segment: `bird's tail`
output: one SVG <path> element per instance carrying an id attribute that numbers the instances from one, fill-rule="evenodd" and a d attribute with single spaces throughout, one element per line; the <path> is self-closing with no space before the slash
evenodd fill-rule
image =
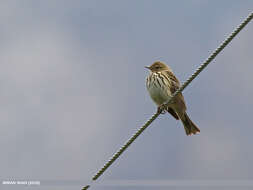
<path id="1" fill-rule="evenodd" d="M 189 117 L 186 112 L 185 112 L 182 118 L 181 119 L 182 122 L 184 126 L 185 131 L 187 136 L 189 135 L 196 134 L 200 132 L 199 128 L 193 123 Z"/>

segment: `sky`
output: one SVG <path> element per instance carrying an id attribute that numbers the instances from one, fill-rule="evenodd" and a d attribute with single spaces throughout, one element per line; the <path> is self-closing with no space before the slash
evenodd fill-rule
<path id="1" fill-rule="evenodd" d="M 159 60 L 169 65 L 181 82 L 185 81 L 194 71 L 252 11 L 253 1 L 225 1 L 190 0 L 168 1 L 161 0 L 119 1 L 113 0 L 103 1 L 99 0 L 73 1 L 56 0 L 34 1 L 1 0 L 0 5 L 0 116 L 0 168 L 1 190 L 26 189 L 44 190 L 49 188 L 57 190 L 81 189 L 105 163 L 157 109 L 148 94 L 145 85 L 145 79 L 149 72 L 143 67 Z M 178 190 L 189 189 L 203 189 L 206 180 L 205 189 L 226 189 L 227 186 L 217 185 L 215 181 L 220 180 L 231 185 L 228 189 L 234 189 L 233 182 L 241 184 L 241 189 L 250 189 L 253 185 L 252 117 L 253 77 L 253 52 L 253 22 L 250 22 L 239 34 L 191 84 L 183 92 L 186 101 L 188 114 L 201 130 L 200 135 L 186 136 L 181 122 L 175 120 L 168 114 L 161 115 L 143 133 L 99 179 L 90 189 L 97 190 L 109 189 L 126 190 L 154 189 L 161 190 L 173 187 Z M 1 182 L 10 180 L 42 181 L 40 186 L 4 185 Z"/>

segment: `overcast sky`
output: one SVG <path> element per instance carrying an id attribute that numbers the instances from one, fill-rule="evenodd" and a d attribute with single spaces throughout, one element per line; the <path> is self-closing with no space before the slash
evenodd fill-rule
<path id="1" fill-rule="evenodd" d="M 56 181 L 54 186 L 41 185 L 29 188 L 39 190 L 53 189 L 57 190 L 80 189 L 126 141 L 156 110 L 156 106 L 151 100 L 146 90 L 145 81 L 148 71 L 143 67 L 159 60 L 166 62 L 183 83 L 193 72 L 246 17 L 253 9 L 253 0 L 210 1 L 204 0 L 157 1 L 153 0 L 133 1 L 102 0 L 72 1 L 55 0 L 33 1 L 1 0 L 0 5 L 0 110 L 0 180 L 39 180 L 52 185 Z M 169 188 L 161 185 L 155 180 L 253 180 L 252 122 L 253 92 L 253 23 L 252 21 L 184 91 L 189 116 L 199 126 L 201 133 L 196 136 L 186 136 L 181 122 L 175 120 L 169 114 L 161 115 L 99 179 L 100 182 L 133 180 L 144 185 L 132 186 L 93 186 L 91 190 L 115 189 L 130 190 L 151 189 L 161 190 Z M 27 188 L 19 185 L 0 185 L 3 190 L 16 189 L 22 190 Z M 153 182 L 156 186 L 144 186 L 145 180 Z M 65 186 L 70 180 L 75 186 Z M 210 189 L 225 189 L 218 186 Z M 177 187 L 178 190 L 191 188 Z"/>

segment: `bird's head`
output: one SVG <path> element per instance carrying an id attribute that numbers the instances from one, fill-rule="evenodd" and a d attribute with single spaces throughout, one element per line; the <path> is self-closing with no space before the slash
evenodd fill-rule
<path id="1" fill-rule="evenodd" d="M 146 66 L 144 67 L 148 69 L 152 72 L 157 72 L 169 70 L 170 71 L 172 70 L 165 64 L 159 61 L 154 62 L 151 66 Z"/>

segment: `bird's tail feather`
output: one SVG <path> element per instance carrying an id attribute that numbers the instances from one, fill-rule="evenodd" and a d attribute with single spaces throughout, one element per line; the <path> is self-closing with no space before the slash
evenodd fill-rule
<path id="1" fill-rule="evenodd" d="M 185 112 L 182 118 L 181 119 L 182 122 L 184 126 L 185 131 L 187 136 L 189 135 L 196 134 L 200 132 L 199 128 L 193 123 L 189 117 L 186 112 Z"/>

